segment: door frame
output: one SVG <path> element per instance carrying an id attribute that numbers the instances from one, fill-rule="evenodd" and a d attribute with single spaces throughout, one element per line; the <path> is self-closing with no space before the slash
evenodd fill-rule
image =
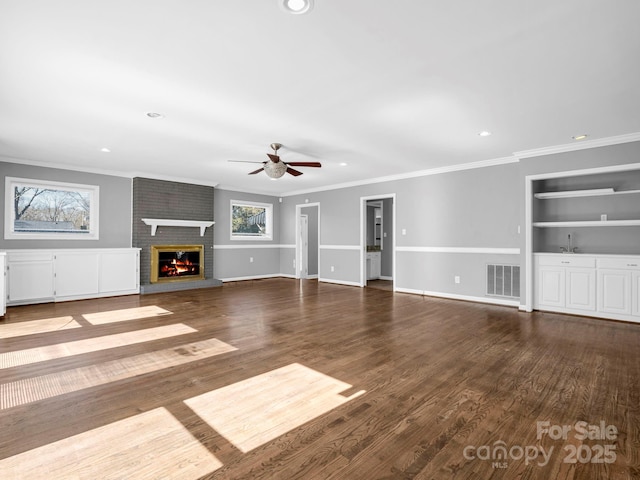
<path id="1" fill-rule="evenodd" d="M 360 197 L 360 281 L 359 283 L 360 287 L 365 287 L 367 283 L 366 272 L 366 249 L 367 233 L 366 229 L 367 213 L 367 202 L 371 200 L 377 200 L 392 199 L 392 220 L 391 224 L 392 238 L 392 272 L 393 292 L 396 288 L 396 243 L 397 239 L 396 230 L 396 222 L 397 202 L 395 193 L 373 195 Z"/>
<path id="2" fill-rule="evenodd" d="M 295 278 L 300 280 L 301 276 L 299 266 L 300 265 L 302 252 L 301 251 L 300 226 L 300 218 L 303 214 L 302 209 L 308 207 L 317 207 L 318 211 L 318 223 L 317 227 L 318 235 L 318 250 L 317 254 L 318 258 L 318 267 L 320 264 L 320 249 L 321 227 L 321 207 L 319 202 L 314 202 L 312 203 L 296 204 L 295 225 L 295 236 L 296 240 L 295 247 Z"/>

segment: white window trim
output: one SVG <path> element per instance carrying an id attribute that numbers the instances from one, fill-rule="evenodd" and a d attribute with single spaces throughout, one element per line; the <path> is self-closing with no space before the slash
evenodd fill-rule
<path id="1" fill-rule="evenodd" d="M 273 204 L 242 200 L 230 200 L 230 217 L 229 221 L 230 229 L 230 240 L 237 241 L 273 241 Z M 245 235 L 234 235 L 233 230 L 233 206 L 266 208 L 266 212 L 267 224 L 266 226 L 267 234 L 259 236 Z"/>
<path id="2" fill-rule="evenodd" d="M 99 240 L 99 186 L 60 182 L 35 179 L 12 177 L 5 177 L 5 212 L 4 239 L 9 240 L 34 239 L 35 240 Z M 89 231 L 85 234 L 52 232 L 14 232 L 14 225 L 15 216 L 14 207 L 14 189 L 17 184 L 60 190 L 73 191 L 86 191 L 91 195 Z"/>

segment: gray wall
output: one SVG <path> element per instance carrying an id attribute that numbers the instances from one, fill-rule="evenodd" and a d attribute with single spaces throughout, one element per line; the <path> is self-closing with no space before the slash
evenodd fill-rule
<path id="1" fill-rule="evenodd" d="M 226 190 L 216 188 L 214 192 L 214 217 L 216 222 L 214 230 L 214 274 L 217 279 L 228 280 L 267 276 L 274 276 L 283 273 L 292 274 L 294 270 L 291 266 L 286 272 L 281 269 L 280 255 L 282 248 L 280 244 L 280 203 L 278 197 Z M 273 204 L 273 239 L 268 241 L 262 240 L 231 240 L 231 223 L 230 204 L 231 200 L 249 201 Z M 295 248 L 285 248 L 293 252 L 293 259 L 295 256 Z"/>
<path id="2" fill-rule="evenodd" d="M 398 252 L 395 285 L 406 290 L 485 297 L 485 264 L 496 261 L 496 254 L 450 253 L 436 253 L 418 250 L 433 248 L 517 248 L 519 243 L 517 228 L 520 223 L 517 198 L 519 168 L 517 163 L 496 166 L 325 191 L 287 197 L 283 199 L 281 214 L 284 219 L 295 216 L 295 205 L 308 201 L 321 203 L 321 248 L 319 278 L 351 284 L 360 282 L 361 253 L 357 248 L 360 244 L 360 215 L 361 197 L 380 197 L 396 193 L 396 244 L 399 249 L 408 248 L 415 250 Z M 293 221 L 282 224 L 281 235 L 282 241 L 294 243 L 295 227 Z M 392 244 L 392 215 L 385 214 L 386 244 Z M 498 255 L 499 263 L 518 264 L 518 255 Z M 461 277 L 461 283 L 454 284 L 455 275 Z"/>
<path id="3" fill-rule="evenodd" d="M 18 164 L 0 161 L 0 197 L 2 201 L 2 207 L 0 211 L 0 224 L 4 230 L 5 184 L 4 180 L 5 176 L 42 180 L 55 181 L 99 186 L 100 190 L 99 209 L 99 240 L 4 240 L 4 233 L 0 237 L 0 249 L 91 248 L 126 248 L 132 246 L 131 218 L 132 206 L 132 182 L 130 178 L 90 173 L 78 172 L 70 170 Z"/>

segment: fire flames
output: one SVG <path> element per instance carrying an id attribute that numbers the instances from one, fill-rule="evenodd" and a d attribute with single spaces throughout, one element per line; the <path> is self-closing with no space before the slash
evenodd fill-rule
<path id="1" fill-rule="evenodd" d="M 165 277 L 169 277 L 187 275 L 198 275 L 198 265 L 194 263 L 187 259 L 179 260 L 174 258 L 169 263 L 163 264 L 160 268 L 160 276 Z"/>

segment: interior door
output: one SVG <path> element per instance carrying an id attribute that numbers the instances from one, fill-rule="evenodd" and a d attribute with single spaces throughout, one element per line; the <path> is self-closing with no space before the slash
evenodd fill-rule
<path id="1" fill-rule="evenodd" d="M 301 255 L 300 264 L 300 278 L 304 279 L 308 278 L 309 250 L 308 233 L 308 215 L 300 215 L 300 251 Z"/>

